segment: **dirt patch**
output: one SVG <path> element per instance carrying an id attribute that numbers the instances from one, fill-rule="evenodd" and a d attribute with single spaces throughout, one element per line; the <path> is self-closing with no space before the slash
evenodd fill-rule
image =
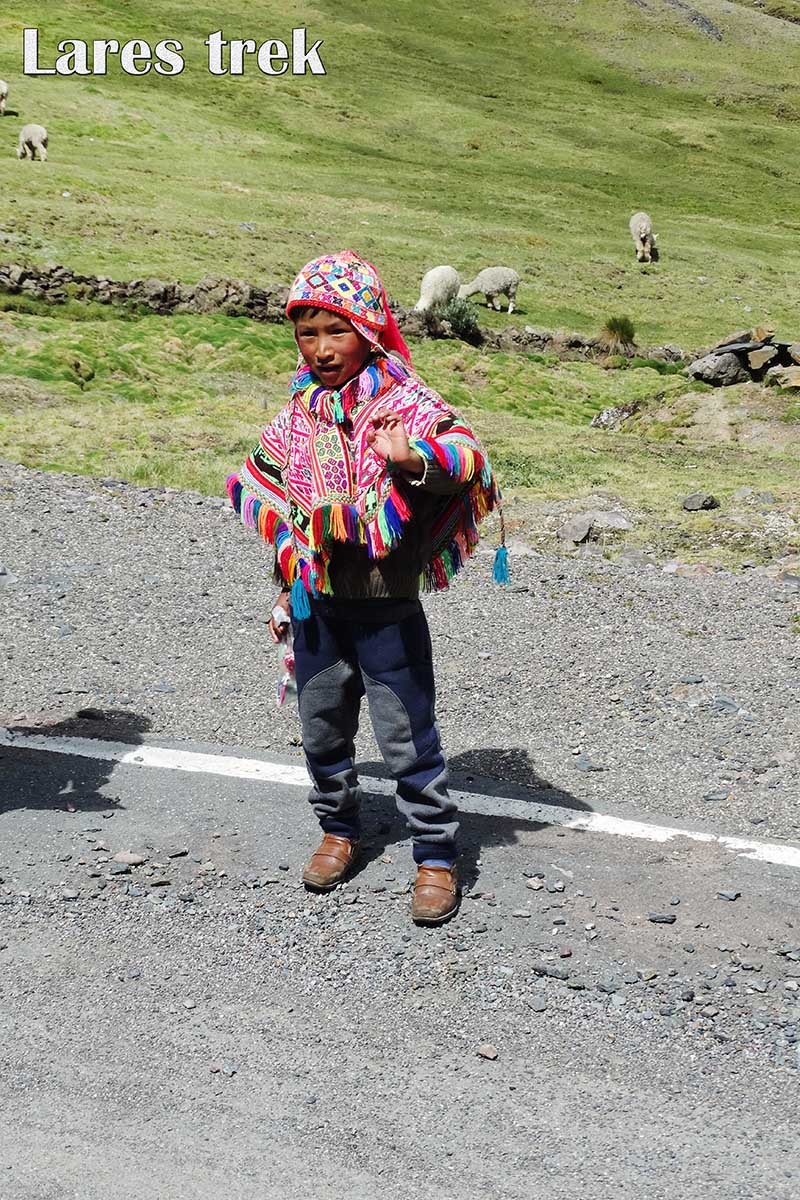
<path id="1" fill-rule="evenodd" d="M 64 403 L 64 397 L 53 390 L 52 385 L 46 385 L 35 380 L 28 379 L 15 376 L 0 376 L 0 410 L 10 411 L 16 408 L 28 408 L 32 407 L 43 408 L 57 406 Z"/>
<path id="2" fill-rule="evenodd" d="M 791 401 L 783 394 L 756 384 L 744 384 L 714 390 L 710 392 L 690 392 L 681 396 L 672 404 L 661 403 L 649 411 L 645 405 L 636 413 L 636 424 L 639 431 L 655 425 L 671 426 L 677 435 L 698 443 L 739 445 L 781 450 L 800 449 L 800 422 L 785 420 Z"/>

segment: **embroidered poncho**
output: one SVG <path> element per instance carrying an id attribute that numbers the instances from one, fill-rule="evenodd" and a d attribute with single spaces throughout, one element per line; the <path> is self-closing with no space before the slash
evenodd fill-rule
<path id="1" fill-rule="evenodd" d="M 372 560 L 384 558 L 399 544 L 412 513 L 413 491 L 407 479 L 378 456 L 365 440 L 375 414 L 387 408 L 401 415 L 413 450 L 464 484 L 464 488 L 443 498 L 432 528 L 432 551 L 419 582 L 425 591 L 444 589 L 478 543 L 478 524 L 501 499 L 486 456 L 468 424 L 406 366 L 380 352 L 340 392 L 324 387 L 305 364 L 299 368 L 290 386 L 290 401 L 263 432 L 260 441 L 238 474 L 229 476 L 227 487 L 233 506 L 243 522 L 276 548 L 277 563 L 284 579 L 293 586 L 293 610 L 297 593 L 331 593 L 327 568 L 336 542 L 362 544 Z"/>

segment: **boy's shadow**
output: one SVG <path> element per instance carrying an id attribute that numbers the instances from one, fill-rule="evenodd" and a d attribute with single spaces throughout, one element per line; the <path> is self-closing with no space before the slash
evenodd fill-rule
<path id="1" fill-rule="evenodd" d="M 590 806 L 570 793 L 553 785 L 538 773 L 528 753 L 520 748 L 508 749 L 484 748 L 452 756 L 448 759 L 449 785 L 452 792 L 481 797 L 498 797 L 539 805 L 571 809 L 577 813 L 591 811 Z M 514 845 L 519 841 L 518 834 L 547 828 L 547 820 L 466 811 L 462 806 L 459 812 L 459 876 L 464 888 L 473 888 L 480 875 L 479 862 L 482 848 L 491 845 Z M 355 878 L 384 854 L 388 845 L 405 840 L 409 835 L 404 820 L 397 811 L 394 795 L 372 792 L 365 785 L 362 815 L 364 837 L 362 853 L 351 878 Z M 387 773 L 383 762 L 358 763 L 358 772 L 367 785 L 369 777 L 385 778 Z"/>
<path id="2" fill-rule="evenodd" d="M 47 809 L 75 812 L 119 810 L 120 806 L 117 800 L 102 793 L 102 789 L 110 780 L 115 762 L 55 751 L 55 746 L 36 748 L 13 744 L 0 746 L 3 786 L 0 795 L 0 813 L 22 808 L 38 810 Z M 11 727 L 12 734 L 21 739 L 35 737 L 55 742 L 60 738 L 70 737 L 104 739 L 136 745 L 141 743 L 151 721 L 142 715 L 122 710 L 84 709 L 72 716 L 55 722 Z"/>

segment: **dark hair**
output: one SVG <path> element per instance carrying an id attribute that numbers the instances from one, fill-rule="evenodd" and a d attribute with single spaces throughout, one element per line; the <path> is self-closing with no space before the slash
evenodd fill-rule
<path id="1" fill-rule="evenodd" d="M 295 323 L 304 316 L 312 318 L 321 313 L 325 313 L 332 317 L 337 318 L 349 324 L 352 324 L 349 317 L 345 312 L 341 312 L 321 306 L 315 306 L 296 304 L 292 309 L 289 314 L 290 319 Z"/>

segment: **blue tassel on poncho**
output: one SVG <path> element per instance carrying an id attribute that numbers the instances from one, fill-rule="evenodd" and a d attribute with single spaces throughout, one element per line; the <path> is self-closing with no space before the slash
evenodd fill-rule
<path id="1" fill-rule="evenodd" d="M 496 583 L 501 584 L 509 584 L 508 555 L 505 545 L 500 545 L 497 550 L 494 558 L 493 569 L 493 578 Z"/>

